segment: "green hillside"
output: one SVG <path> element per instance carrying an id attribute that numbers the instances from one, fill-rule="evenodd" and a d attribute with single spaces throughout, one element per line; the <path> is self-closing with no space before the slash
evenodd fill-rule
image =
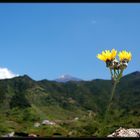
<path id="1" fill-rule="evenodd" d="M 16 132 L 33 133 L 40 136 L 52 136 L 58 133 L 62 136 L 74 136 L 78 137 L 85 136 L 94 136 L 98 137 L 105 136 L 111 133 L 120 127 L 131 128 L 129 127 L 140 128 L 140 72 L 134 72 L 123 77 L 118 85 L 111 109 L 108 121 L 106 125 L 103 120 L 104 116 L 111 92 L 112 84 L 111 80 L 104 80 L 98 79 L 90 81 L 72 81 L 64 83 L 60 83 L 58 82 L 45 80 L 37 81 L 33 80 L 28 76 L 26 75 L 18 77 L 12 79 L 0 80 L 0 136 L 9 133 L 13 131 Z M 38 127 L 34 127 L 34 123 L 38 122 L 40 123 L 46 119 L 51 121 L 55 121 L 56 125 L 41 125 Z"/>

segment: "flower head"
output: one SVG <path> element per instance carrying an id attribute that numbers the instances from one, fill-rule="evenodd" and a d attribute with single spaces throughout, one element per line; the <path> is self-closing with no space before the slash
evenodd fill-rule
<path id="1" fill-rule="evenodd" d="M 119 55 L 119 62 L 116 58 L 117 51 L 114 49 L 110 50 L 112 51 L 108 50 L 102 51 L 102 53 L 97 55 L 97 58 L 105 62 L 106 64 L 106 68 L 107 66 L 110 70 L 111 76 L 111 78 L 114 80 L 112 81 L 119 82 L 120 78 L 122 77 L 122 72 L 123 74 L 124 69 L 126 69 L 128 65 L 128 62 L 131 60 L 132 56 L 131 52 L 128 52 L 124 50 L 120 52 L 119 51 L 118 57 Z"/>
<path id="2" fill-rule="evenodd" d="M 125 61 L 129 62 L 130 61 L 132 57 L 131 52 L 128 52 L 124 50 L 120 52 L 119 52 L 118 56 L 119 56 L 120 61 Z"/>
<path id="3" fill-rule="evenodd" d="M 97 58 L 105 62 L 114 60 L 116 56 L 117 52 L 115 49 L 110 50 L 112 51 L 108 50 L 102 51 L 102 53 L 97 55 Z"/>

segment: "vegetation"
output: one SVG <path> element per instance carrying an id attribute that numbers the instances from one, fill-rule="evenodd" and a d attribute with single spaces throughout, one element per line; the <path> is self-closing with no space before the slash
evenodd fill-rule
<path id="1" fill-rule="evenodd" d="M 131 127 L 138 128 L 140 127 L 140 86 L 140 72 L 134 72 L 123 77 L 118 85 L 109 116 L 107 123 L 104 123 L 104 116 L 111 92 L 112 84 L 110 80 L 104 80 L 98 79 L 90 81 L 79 81 L 77 82 L 73 81 L 65 83 L 60 83 L 53 81 L 44 80 L 40 81 L 35 81 L 26 75 L 18 77 L 11 79 L 4 80 L 0 80 L 0 136 L 9 133 L 13 131 L 16 132 L 33 133 L 40 136 L 55 136 L 57 133 L 61 136 L 83 137 L 87 137 L 91 136 L 100 137 L 106 136 L 114 131 L 120 127 L 131 128 Z M 45 119 L 56 122 L 56 125 L 40 125 L 38 128 L 33 125 L 37 122 L 41 123 Z M 105 127 L 107 129 L 102 129 Z"/>

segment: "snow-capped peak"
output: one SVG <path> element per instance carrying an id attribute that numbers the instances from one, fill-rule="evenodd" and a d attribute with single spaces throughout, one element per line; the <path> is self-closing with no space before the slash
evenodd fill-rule
<path id="1" fill-rule="evenodd" d="M 58 78 L 54 80 L 58 82 L 62 82 L 75 81 L 81 81 L 81 79 L 77 78 L 67 74 L 63 74 L 65 75 L 62 75 Z"/>

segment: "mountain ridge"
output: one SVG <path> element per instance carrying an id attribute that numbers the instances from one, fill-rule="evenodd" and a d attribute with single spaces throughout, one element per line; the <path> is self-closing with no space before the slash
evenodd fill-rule
<path id="1" fill-rule="evenodd" d="M 0 87 L 1 91 L 0 91 L 2 98 L 6 93 L 8 97 L 12 90 L 12 94 L 15 94 L 17 98 L 20 91 L 21 96 L 22 94 L 21 93 L 26 94 L 29 90 L 29 92 L 33 92 L 34 90 L 34 93 L 39 92 L 36 94 L 40 95 L 42 92 L 42 90 L 45 97 L 45 94 L 49 94 L 50 98 L 51 98 L 56 101 L 60 104 L 62 105 L 61 103 L 61 99 L 59 99 L 60 95 L 59 97 L 58 94 L 66 97 L 70 96 L 76 99 L 78 104 L 80 104 L 86 106 L 82 101 L 82 100 L 86 100 L 87 104 L 87 106 L 92 104 L 92 98 L 94 102 L 94 100 L 96 100 L 94 96 L 96 96 L 96 98 L 101 98 L 95 95 L 99 95 L 102 97 L 105 93 L 108 98 L 112 85 L 111 80 L 93 79 L 95 80 L 89 81 L 76 81 L 59 82 L 55 81 L 45 80 L 36 81 L 31 78 L 27 75 L 23 75 L 23 76 L 16 77 L 11 79 L 0 80 Z M 122 87 L 124 91 L 126 87 L 127 89 L 132 88 L 132 86 L 138 87 L 135 89 L 139 90 L 139 86 L 138 86 L 140 78 L 140 75 L 138 78 L 138 76 L 140 72 L 136 72 L 138 71 L 131 73 L 124 76 L 121 80 L 117 88 L 118 90 L 122 92 Z M 100 94 L 103 92 L 104 92 L 104 94 Z M 105 102 L 107 101 L 105 98 Z M 92 96 L 91 97 L 91 98 L 88 97 Z M 11 90 L 8 89 L 10 88 Z M 27 98 L 26 96 L 25 99 Z"/>
<path id="2" fill-rule="evenodd" d="M 0 135 L 4 133 L 12 130 L 21 131 L 30 131 L 31 133 L 35 132 L 41 135 L 46 135 L 48 131 L 49 127 L 33 128 L 33 123 L 47 119 L 54 120 L 70 120 L 74 118 L 82 118 L 76 123 L 75 121 L 73 124 L 65 123 L 59 126 L 61 129 L 61 133 L 64 134 L 68 131 L 73 129 L 77 132 L 76 136 L 79 135 L 91 136 L 94 132 L 97 136 L 102 127 L 103 117 L 105 113 L 109 100 L 111 93 L 112 88 L 112 84 L 111 80 L 95 79 L 91 81 L 77 81 L 59 82 L 47 80 L 36 81 L 31 78 L 27 75 L 17 77 L 10 79 L 0 80 Z M 139 111 L 140 105 L 140 79 L 139 72 L 134 72 L 123 76 L 117 86 L 111 109 L 111 117 L 108 124 L 108 128 L 105 129 L 110 133 L 115 130 L 117 126 L 128 127 L 140 127 L 140 109 Z M 9 122 L 15 123 L 14 125 L 10 125 Z M 109 128 L 113 128 L 110 132 Z M 63 131 L 65 127 L 66 131 Z"/>
<path id="3" fill-rule="evenodd" d="M 101 80 L 111 80 L 109 79 L 105 79 L 97 78 L 89 80 L 84 80 L 80 78 L 75 77 L 68 74 L 61 75 L 60 77 L 53 80 L 45 79 L 38 80 L 34 80 L 33 78 L 26 74 L 22 75 L 19 75 L 19 76 L 8 79 L 0 79 L 0 81 L 6 80 L 10 80 L 16 78 L 23 78 L 32 80 L 37 82 L 40 81 L 49 81 L 56 82 L 60 82 L 64 83 L 70 81 L 78 81 L 76 82 L 80 81 L 78 82 L 83 81 L 87 82 L 86 81 L 88 82 L 96 80 L 96 81 Z M 130 75 L 133 75 L 140 76 L 140 71 L 136 71 L 123 75 L 122 79 L 123 78 L 126 77 Z M 67 80 L 64 79 L 64 82 L 63 79 L 63 78 L 67 78 L 65 79 Z M 62 78 L 62 82 L 61 80 Z M 65 77 L 62 77 L 63 76 Z"/>

